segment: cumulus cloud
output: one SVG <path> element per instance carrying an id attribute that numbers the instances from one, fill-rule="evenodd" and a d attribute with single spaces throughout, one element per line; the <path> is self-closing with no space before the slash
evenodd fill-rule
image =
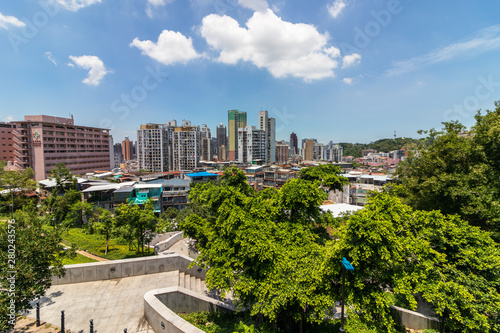
<path id="1" fill-rule="evenodd" d="M 186 37 L 179 32 L 164 30 L 159 36 L 157 43 L 149 40 L 142 41 L 137 38 L 134 39 L 130 45 L 136 47 L 143 52 L 142 53 L 166 65 L 174 64 L 178 62 L 185 63 L 200 56 L 193 47 L 192 39 Z"/>
<path id="2" fill-rule="evenodd" d="M 266 0 L 238 0 L 238 3 L 243 7 L 251 9 L 255 11 L 261 11 L 263 12 L 267 10 L 269 6 Z"/>
<path id="3" fill-rule="evenodd" d="M 56 61 L 51 52 L 47 51 L 49 52 L 45 52 L 45 55 L 49 61 L 51 61 L 54 65 L 58 66 L 57 65 Z"/>
<path id="4" fill-rule="evenodd" d="M 101 82 L 105 75 L 110 73 L 113 71 L 105 68 L 103 61 L 96 56 L 85 55 L 81 56 L 68 56 L 74 62 L 67 64 L 72 67 L 75 65 L 86 70 L 89 70 L 88 75 L 82 82 L 88 85 L 98 86 Z"/>
<path id="5" fill-rule="evenodd" d="M 353 84 L 353 80 L 355 79 L 347 77 L 343 79 L 343 82 L 346 84 L 351 85 Z"/>
<path id="6" fill-rule="evenodd" d="M 300 23 L 296 24 L 284 21 L 269 9 L 263 12 L 255 12 L 251 18 L 246 22 L 246 27 L 240 27 L 238 22 L 230 16 L 211 14 L 202 19 L 201 33 L 211 48 L 218 52 L 217 60 L 227 64 L 235 64 L 241 61 L 251 62 L 257 67 L 267 69 L 274 77 L 281 78 L 292 76 L 301 78 L 308 81 L 335 76 L 333 69 L 338 68 L 338 62 L 334 59 L 340 55 L 340 51 L 327 45 L 329 37 L 327 33 L 321 35 L 313 25 Z"/>
<path id="7" fill-rule="evenodd" d="M 4 16 L 1 12 L 0 14 L 0 28 L 8 29 L 10 27 L 24 27 L 25 25 L 25 23 L 13 16 Z"/>
<path id="8" fill-rule="evenodd" d="M 344 0 L 335 0 L 332 5 L 327 5 L 328 11 L 333 18 L 337 18 L 341 13 L 346 6 L 346 1 Z"/>
<path id="9" fill-rule="evenodd" d="M 8 115 L 8 116 L 4 118 L 5 123 L 6 122 L 10 122 L 14 121 L 14 117 L 12 115 Z"/>
<path id="10" fill-rule="evenodd" d="M 500 25 L 493 25 L 480 31 L 473 38 L 446 46 L 440 49 L 435 50 L 424 55 L 412 58 L 408 60 L 396 62 L 392 68 L 388 70 L 387 75 L 397 75 L 413 71 L 415 69 L 451 60 L 459 57 L 472 56 L 484 53 L 490 51 L 500 49 Z"/>
<path id="11" fill-rule="evenodd" d="M 103 2 L 101 1 L 103 0 L 56 0 L 60 5 L 61 6 L 66 9 L 72 11 L 77 11 L 82 8 L 87 7 L 94 4 Z"/>
<path id="12" fill-rule="evenodd" d="M 342 68 L 346 68 L 354 66 L 360 63 L 361 59 L 362 58 L 360 54 L 356 53 L 352 53 L 354 54 L 344 56 L 343 59 L 343 63 Z"/>

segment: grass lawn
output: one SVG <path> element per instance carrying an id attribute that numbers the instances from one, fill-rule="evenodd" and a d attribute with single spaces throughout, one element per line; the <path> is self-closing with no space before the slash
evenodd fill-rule
<path id="1" fill-rule="evenodd" d="M 65 258 L 63 261 L 63 265 L 67 265 L 78 264 L 86 263 L 97 262 L 96 260 L 89 258 L 79 254 L 76 254 L 76 257 L 72 259 Z"/>
<path id="2" fill-rule="evenodd" d="M 129 245 L 121 245 L 117 244 L 115 239 L 110 239 L 108 253 L 105 255 L 106 242 L 104 236 L 96 234 L 86 234 L 84 229 L 80 228 L 71 228 L 62 234 L 63 243 L 69 246 L 73 246 L 80 250 L 85 250 L 98 256 L 111 260 L 141 257 L 141 253 L 134 250 L 129 250 Z M 151 248 L 149 255 L 154 255 L 154 251 Z M 145 255 L 148 255 L 146 252 Z"/>

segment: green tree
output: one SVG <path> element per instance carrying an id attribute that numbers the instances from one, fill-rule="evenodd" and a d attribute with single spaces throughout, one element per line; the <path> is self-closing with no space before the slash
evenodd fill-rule
<path id="1" fill-rule="evenodd" d="M 325 188 L 329 191 L 342 191 L 344 185 L 349 183 L 346 177 L 340 176 L 341 171 L 339 166 L 335 166 L 331 164 L 325 164 L 317 166 L 309 167 L 301 169 L 299 174 L 299 178 L 310 181 L 317 181 L 321 183 L 321 186 Z"/>
<path id="2" fill-rule="evenodd" d="M 256 193 L 247 186 L 243 171 L 231 168 L 221 179 L 220 183 L 210 183 L 198 184 L 191 188 L 190 197 L 191 202 L 206 207 L 202 214 L 192 214 L 181 223 L 181 228 L 191 237 L 197 240 L 196 246 L 201 253 L 197 260 L 197 264 L 210 268 L 207 272 L 206 283 L 209 288 L 233 292 L 242 307 L 250 309 L 253 315 L 260 315 L 268 320 L 290 330 L 301 323 L 322 321 L 325 312 L 335 301 L 327 286 L 329 282 L 321 277 L 320 272 L 310 268 L 320 266 L 325 257 L 322 247 L 328 238 L 325 227 L 327 216 L 318 208 L 327 195 L 321 188 L 319 180 L 311 181 L 300 179 L 291 179 L 280 190 L 268 189 Z"/>
<path id="3" fill-rule="evenodd" d="M 10 299 L 14 300 L 16 314 L 30 307 L 30 302 L 43 295 L 51 285 L 51 279 L 53 275 L 61 277 L 64 273 L 62 262 L 63 258 L 75 256 L 73 250 L 63 251 L 60 229 L 56 228 L 50 230 L 43 228 L 43 222 L 39 220 L 34 206 L 30 204 L 15 213 L 14 219 L 0 224 L 0 270 L 5 274 L 0 281 L 0 326 L 0 331 L 8 328 Z M 9 297 L 11 284 L 7 277 L 15 276 L 15 296 Z M 17 273 L 6 273 L 13 270 Z M 15 248 L 15 255 L 11 252 Z"/>
<path id="4" fill-rule="evenodd" d="M 116 234 L 116 222 L 111 212 L 102 208 L 98 208 L 95 217 L 95 221 L 93 221 L 93 227 L 95 231 L 99 234 L 104 235 L 106 242 L 105 256 L 107 254 L 109 247 L 109 241 L 112 235 Z"/>
<path id="5" fill-rule="evenodd" d="M 81 193 L 73 189 L 69 189 L 64 192 L 59 194 L 55 191 L 45 200 L 45 204 L 51 216 L 51 225 L 63 224 L 67 226 L 73 225 L 82 219 L 83 209 L 88 214 L 88 207 L 81 202 Z"/>
<path id="6" fill-rule="evenodd" d="M 488 150 L 488 135 L 495 135 L 487 128 L 500 125 L 500 119 L 494 117 L 499 111 L 495 113 L 490 113 L 483 117 L 478 115 L 478 122 L 474 128 L 479 134 L 473 137 L 460 134 L 467 128 L 457 122 L 444 123 L 443 131 L 429 130 L 429 146 L 415 154 L 411 154 L 406 161 L 400 163 L 397 170 L 398 179 L 403 186 L 395 188 L 395 192 L 408 204 L 417 209 L 428 210 L 439 210 L 445 214 L 458 214 L 471 224 L 493 232 L 496 239 L 500 236 L 499 232 L 500 204 L 500 190 L 495 163 L 495 155 L 492 150 Z"/>
<path id="7" fill-rule="evenodd" d="M 50 170 L 48 174 L 50 178 L 54 179 L 56 183 L 55 190 L 56 194 L 65 192 L 69 189 L 76 189 L 76 185 L 77 181 L 75 176 L 72 175 L 71 171 L 67 168 L 65 164 L 59 163 L 54 166 L 54 169 Z"/>
<path id="8" fill-rule="evenodd" d="M 157 222 L 157 218 L 154 214 L 154 209 L 152 201 L 148 201 L 143 207 L 138 205 L 128 204 L 120 204 L 115 210 L 116 225 L 119 230 L 119 232 L 129 243 L 129 247 L 133 242 L 137 242 L 137 251 L 141 251 L 141 254 L 144 255 L 144 245 L 150 242 L 154 234 Z"/>
<path id="9" fill-rule="evenodd" d="M 0 208 L 1 213 L 12 213 L 17 210 L 20 209 L 30 201 L 25 194 L 36 189 L 36 183 L 34 180 L 34 173 L 32 169 L 28 168 L 22 171 L 8 170 L 5 169 L 6 164 L 4 161 L 0 161 L 0 192 L 5 190 L 9 193 L 0 195 L 0 201 L 2 201 Z"/>
<path id="10" fill-rule="evenodd" d="M 355 317 L 360 316 L 365 323 L 377 327 L 380 332 L 394 331 L 395 324 L 390 314 L 389 306 L 393 300 L 387 291 L 391 290 L 405 299 L 409 308 L 416 309 L 417 302 L 414 295 L 419 295 L 433 306 L 436 313 L 442 321 L 446 332 L 500 332 L 500 318 L 498 312 L 500 305 L 500 251 L 488 233 L 470 225 L 456 215 L 446 216 L 437 211 L 425 211 L 415 210 L 401 203 L 400 199 L 384 194 L 377 194 L 369 199 L 369 203 L 364 209 L 349 217 L 345 224 L 340 226 L 335 236 L 338 240 L 327 245 L 331 260 L 329 270 L 340 272 L 339 257 L 349 257 L 356 270 L 349 276 L 346 286 L 350 315 Z M 333 281 L 341 281 L 338 275 Z"/>

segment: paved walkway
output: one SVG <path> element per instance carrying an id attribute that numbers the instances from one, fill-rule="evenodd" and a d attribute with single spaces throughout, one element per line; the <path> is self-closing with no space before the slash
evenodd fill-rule
<path id="1" fill-rule="evenodd" d="M 179 285 L 179 271 L 174 271 L 119 279 L 98 281 L 54 286 L 47 290 L 46 294 L 41 303 L 40 316 L 42 321 L 59 326 L 60 324 L 61 310 L 65 310 L 65 328 L 75 332 L 89 332 L 89 320 L 93 318 L 95 333 L 120 333 L 126 327 L 129 333 L 145 332 L 154 333 L 147 323 L 143 316 L 144 294 L 150 290 Z M 32 310 L 27 316 L 34 318 L 36 313 Z"/>
<path id="2" fill-rule="evenodd" d="M 76 254 L 77 253 L 86 257 L 99 261 L 109 261 L 109 259 L 103 258 L 87 252 L 85 251 L 80 250 L 76 250 Z"/>

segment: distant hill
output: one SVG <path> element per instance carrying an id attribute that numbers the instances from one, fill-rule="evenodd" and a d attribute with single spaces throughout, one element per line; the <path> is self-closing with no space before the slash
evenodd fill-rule
<path id="1" fill-rule="evenodd" d="M 374 149 L 378 152 L 382 152 L 387 153 L 391 151 L 400 149 L 405 148 L 410 150 L 415 149 L 421 144 L 425 143 L 425 139 L 401 138 L 397 138 L 395 139 L 382 139 L 372 142 L 368 144 L 354 143 L 339 143 L 343 148 L 343 155 L 346 156 L 362 157 L 362 151 L 366 149 Z"/>

